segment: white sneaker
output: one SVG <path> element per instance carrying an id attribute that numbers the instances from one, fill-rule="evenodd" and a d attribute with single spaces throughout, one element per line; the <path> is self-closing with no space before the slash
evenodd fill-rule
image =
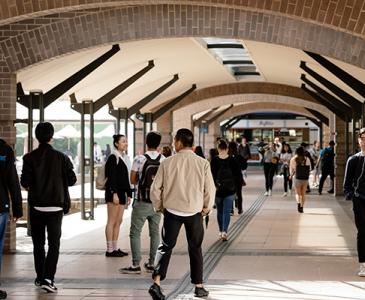
<path id="1" fill-rule="evenodd" d="M 264 194 L 264 196 L 268 196 L 270 194 L 266 191 Z"/>
<path id="2" fill-rule="evenodd" d="M 271 196 L 272 195 L 272 191 L 270 190 L 269 189 L 268 196 Z"/>
<path id="3" fill-rule="evenodd" d="M 287 192 L 284 192 L 283 195 L 283 197 L 286 197 L 287 196 Z"/>
<path id="4" fill-rule="evenodd" d="M 365 277 L 365 263 L 360 263 L 360 268 L 358 274 L 358 276 L 363 277 Z"/>

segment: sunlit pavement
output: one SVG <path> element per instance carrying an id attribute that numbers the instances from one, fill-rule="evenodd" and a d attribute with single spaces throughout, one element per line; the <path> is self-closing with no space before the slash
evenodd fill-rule
<path id="1" fill-rule="evenodd" d="M 272 197 L 263 198 L 263 176 L 260 170 L 253 170 L 249 175 L 244 192 L 244 206 L 245 214 L 238 216 L 236 212 L 232 218 L 230 239 L 223 249 L 218 237 L 215 212 L 211 215 L 204 242 L 206 286 L 210 291 L 209 299 L 309 299 L 313 300 L 332 299 L 365 299 L 365 280 L 356 275 L 358 267 L 356 252 L 356 231 L 351 215 L 351 204 L 331 195 L 318 195 L 316 190 L 312 190 L 307 199 L 303 215 L 297 212 L 294 196 L 283 197 L 282 178 L 278 177 Z M 106 258 L 104 230 L 106 221 L 106 208 L 104 204 L 95 209 L 95 220 L 91 221 L 80 220 L 80 213 L 64 217 L 60 259 L 56 276 L 57 295 L 47 294 L 33 285 L 34 275 L 31 239 L 25 235 L 25 229 L 18 227 L 18 252 L 14 255 L 4 255 L 2 278 L 2 288 L 7 290 L 10 299 L 150 299 L 147 290 L 151 282 L 151 274 L 143 272 L 139 275 L 119 275 L 118 268 L 131 264 L 131 257 L 115 258 Z M 185 236 L 182 230 L 171 260 L 167 278 L 162 284 L 165 294 L 174 296 L 168 299 L 193 299 L 193 291 L 187 275 L 189 268 Z M 131 207 L 125 213 L 119 240 L 121 249 L 129 252 L 129 230 Z M 147 260 L 149 242 L 147 226 L 143 230 L 142 246 L 143 262 Z M 254 216 L 249 209 L 256 205 L 259 199 L 263 200 Z M 77 189 L 71 193 L 77 198 Z M 241 222 L 247 218 L 247 223 Z"/>

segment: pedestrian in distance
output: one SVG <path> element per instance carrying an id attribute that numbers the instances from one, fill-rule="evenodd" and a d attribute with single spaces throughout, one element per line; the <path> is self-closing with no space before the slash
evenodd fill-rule
<path id="1" fill-rule="evenodd" d="M 335 193 L 334 192 L 334 162 L 335 154 L 334 150 L 335 142 L 330 140 L 329 145 L 329 146 L 322 150 L 320 156 L 321 172 L 321 176 L 318 189 L 318 192 L 321 196 L 324 183 L 327 177 L 330 176 L 330 188 L 327 192 L 331 194 Z"/>
<path id="2" fill-rule="evenodd" d="M 177 154 L 163 161 L 162 161 L 152 185 L 151 192 L 151 199 L 156 211 L 163 212 L 164 216 L 161 234 L 161 243 L 158 248 L 155 261 L 155 269 L 152 275 L 154 283 L 149 289 L 150 294 L 154 300 L 162 300 L 166 298 L 160 287 L 161 280 L 165 280 L 173 248 L 175 247 L 181 226 L 184 225 L 186 234 L 190 263 L 190 271 L 191 281 L 195 286 L 194 296 L 199 297 L 206 297 L 210 293 L 203 287 L 203 265 L 202 244 L 204 236 L 203 216 L 209 214 L 213 206 L 215 191 L 214 181 L 210 170 L 210 166 L 208 161 L 196 155 L 192 150 L 194 140 L 192 132 L 188 129 L 183 128 L 178 130 L 174 138 L 174 147 Z"/>
<path id="3" fill-rule="evenodd" d="M 270 146 L 265 146 L 264 149 L 265 151 L 263 155 L 264 167 L 265 182 L 265 186 L 266 192 L 263 194 L 266 196 L 272 196 L 273 180 L 277 168 L 279 160 L 279 155 L 277 152 L 276 146 L 273 142 Z"/>
<path id="4" fill-rule="evenodd" d="M 305 154 L 305 149 L 301 146 L 296 149 L 296 155 L 290 160 L 290 165 L 289 167 L 290 171 L 290 175 L 289 180 L 292 180 L 294 177 L 294 184 L 296 192 L 297 209 L 299 213 L 304 213 L 303 206 L 304 208 L 306 190 L 308 183 L 309 176 L 311 168 L 311 163 L 309 158 Z"/>
<path id="5" fill-rule="evenodd" d="M 51 145 L 54 132 L 54 128 L 51 123 L 46 122 L 37 124 L 35 134 L 39 144 L 38 148 L 23 156 L 23 166 L 21 178 L 21 184 L 28 192 L 28 201 L 31 232 L 33 247 L 34 262 L 36 274 L 35 284 L 50 293 L 56 292 L 57 288 L 54 282 L 59 255 L 62 222 L 63 216 L 69 212 L 71 202 L 68 187 L 74 185 L 77 179 L 73 170 L 73 166 L 69 158 L 64 154 L 54 149 Z M 47 255 L 45 252 L 45 233 L 47 230 L 48 250 Z"/>
<path id="6" fill-rule="evenodd" d="M 4 140 L 0 139 L 0 274 L 1 272 L 1 266 L 4 243 L 6 228 L 9 217 L 13 222 L 17 222 L 22 216 L 22 198 L 18 176 L 16 172 L 14 150 Z M 7 295 L 6 291 L 0 289 L 0 299 L 6 299 Z"/>
<path id="7" fill-rule="evenodd" d="M 353 209 L 357 231 L 357 245 L 358 259 L 360 266 L 358 276 L 365 277 L 365 127 L 359 130 L 358 141 L 360 148 L 360 152 L 351 156 L 347 161 L 345 172 L 343 187 L 346 200 L 353 200 Z"/>
<path id="8" fill-rule="evenodd" d="M 290 145 L 287 143 L 285 143 L 282 148 L 282 151 L 280 155 L 281 169 L 280 173 L 283 175 L 284 183 L 284 190 L 283 197 L 286 197 L 288 193 L 288 189 L 290 194 L 291 194 L 292 190 L 292 181 L 293 180 L 289 179 L 290 175 L 289 168 L 290 160 L 292 159 L 293 155 Z"/>
<path id="9" fill-rule="evenodd" d="M 107 249 L 105 255 L 107 257 L 119 257 L 128 256 L 127 252 L 121 250 L 118 246 L 119 233 L 123 218 L 124 210 L 127 209 L 131 201 L 132 194 L 132 190 L 130 182 L 130 161 L 126 152 L 128 148 L 128 143 L 126 137 L 120 134 L 113 135 L 113 145 L 115 149 L 109 157 L 105 165 L 105 176 L 107 179 L 105 185 L 105 200 L 107 204 L 107 222 L 105 230 Z"/>
<path id="10" fill-rule="evenodd" d="M 151 131 L 146 135 L 146 142 L 147 150 L 145 154 L 136 156 L 133 162 L 130 176 L 131 180 L 131 183 L 137 186 L 137 196 L 134 200 L 133 205 L 133 209 L 131 217 L 130 235 L 130 244 L 132 255 L 132 266 L 121 268 L 119 271 L 124 274 L 141 274 L 141 269 L 140 265 L 141 259 L 141 231 L 147 219 L 148 222 L 149 233 L 150 239 L 150 244 L 149 257 L 148 261 L 144 263 L 144 267 L 147 272 L 152 272 L 154 269 L 154 262 L 157 249 L 160 242 L 159 230 L 159 226 L 161 218 L 161 212 L 156 212 L 153 207 L 150 197 L 150 188 L 159 167 L 160 163 L 164 158 L 157 150 L 161 141 L 161 135 L 159 132 Z"/>

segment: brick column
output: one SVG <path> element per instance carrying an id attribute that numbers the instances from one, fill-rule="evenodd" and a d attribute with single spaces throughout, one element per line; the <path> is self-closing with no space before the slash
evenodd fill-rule
<path id="1" fill-rule="evenodd" d="M 171 146 L 172 144 L 173 139 L 172 132 L 172 112 L 167 112 L 155 121 L 155 122 L 157 126 L 157 131 L 161 132 L 162 137 L 161 144 L 161 148 L 166 145 Z"/>
<path id="2" fill-rule="evenodd" d="M 336 156 L 335 157 L 335 181 L 334 185 L 335 189 L 335 195 L 343 195 L 343 183 L 345 167 L 346 163 L 345 148 L 345 142 L 346 144 L 345 137 L 346 123 L 338 117 L 336 115 L 335 122 L 335 129 L 336 135 L 335 140 L 336 144 L 335 149 Z"/>
<path id="3" fill-rule="evenodd" d="M 14 146 L 16 139 L 16 132 L 14 124 L 14 120 L 16 119 L 16 74 L 8 73 L 0 73 L 0 137 L 6 141 L 11 145 Z M 4 252 L 11 252 L 15 251 L 16 247 L 16 225 L 12 222 L 8 222 L 7 230 L 5 237 Z"/>

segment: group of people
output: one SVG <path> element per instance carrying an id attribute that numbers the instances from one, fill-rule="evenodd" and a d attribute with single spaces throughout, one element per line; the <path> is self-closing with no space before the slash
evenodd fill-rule
<path id="1" fill-rule="evenodd" d="M 113 136 L 114 151 L 108 157 L 105 167 L 106 182 L 105 187 L 105 198 L 107 205 L 108 218 L 105 230 L 106 240 L 106 257 L 121 257 L 129 254 L 118 247 L 119 229 L 123 219 L 123 212 L 131 203 L 133 207 L 130 230 L 130 247 L 132 254 L 132 265 L 120 268 L 120 272 L 126 274 L 141 274 L 141 233 L 146 220 L 149 225 L 150 247 L 148 260 L 143 265 L 145 270 L 152 273 L 153 284 L 149 287 L 149 292 L 153 299 L 166 299 L 159 284 L 166 278 L 172 251 L 176 244 L 181 226 L 185 227 L 190 263 L 191 282 L 195 285 L 194 293 L 196 297 L 206 297 L 210 293 L 203 285 L 203 267 L 202 244 L 204 236 L 203 218 L 209 215 L 215 202 L 220 236 L 221 241 L 226 241 L 232 205 L 237 194 L 241 193 L 242 185 L 250 153 L 246 140 L 242 139 L 239 146 L 234 142 L 228 143 L 220 138 L 217 143 L 218 155 L 212 157 L 210 162 L 193 151 L 193 133 L 188 129 L 179 129 L 175 135 L 173 144 L 176 153 L 167 158 L 158 151 L 162 135 L 154 131 L 148 133 L 146 137 L 147 152 L 136 157 L 131 164 L 126 153 L 128 145 L 126 137 L 119 134 Z M 39 147 L 23 157 L 23 168 L 20 180 L 21 185 L 28 191 L 28 200 L 36 277 L 34 284 L 49 292 L 57 292 L 54 282 L 59 254 L 62 218 L 70 210 L 70 196 L 67 188 L 77 182 L 71 161 L 67 156 L 56 150 L 51 145 L 54 129 L 51 123 L 46 122 L 37 124 L 35 132 Z M 272 165 L 281 162 L 281 170 L 284 175 L 284 196 L 291 187 L 293 177 L 299 212 L 303 212 L 309 173 L 313 166 L 310 157 L 311 153 L 302 146 L 298 147 L 293 157 L 289 144 L 277 145 L 273 143 L 264 153 L 264 169 L 268 196 L 272 187 Z M 358 141 L 361 151 L 349 158 L 345 171 L 344 190 L 347 199 L 352 200 L 354 204 L 355 221 L 358 231 L 358 251 L 360 266 L 359 276 L 365 276 L 365 128 L 360 130 Z M 12 220 L 16 222 L 22 215 L 22 201 L 19 182 L 14 164 L 14 152 L 4 141 L 0 139 L 0 164 L 1 176 L 0 193 L 1 197 L 0 216 L 0 250 L 2 251 L 6 225 L 12 200 Z M 330 165 L 327 161 L 328 157 L 334 158 L 334 142 L 330 141 L 329 146 L 322 150 L 317 158 L 322 160 L 322 176 L 318 186 L 321 188 L 326 177 L 331 174 Z M 0 299 L 6 299 L 6 291 L 0 291 Z M 49 250 L 45 251 L 46 230 Z M 161 235 L 159 229 L 162 214 L 163 220 Z M 281 154 L 276 152 L 281 146 Z M 132 202 L 133 192 L 135 196 Z"/>
<path id="2" fill-rule="evenodd" d="M 284 190 L 283 196 L 286 197 L 288 193 L 292 194 L 293 180 L 294 179 L 294 185 L 298 207 L 298 212 L 303 213 L 303 207 L 305 200 L 305 194 L 311 192 L 309 181 L 310 172 L 313 171 L 313 178 L 312 187 L 318 187 L 318 192 L 321 196 L 324 183 L 329 175 L 330 177 L 330 188 L 327 193 L 334 193 L 334 161 L 335 155 L 334 151 L 335 141 L 330 141 L 328 147 L 321 150 L 318 141 L 314 142 L 312 147 L 307 151 L 307 143 L 302 143 L 293 153 L 289 144 L 284 141 L 280 142 L 278 138 L 275 138 L 273 144 L 263 147 L 263 164 L 265 179 L 265 196 L 272 196 L 273 183 L 275 174 L 279 174 L 283 176 Z M 318 184 L 319 177 L 320 179 Z"/>

